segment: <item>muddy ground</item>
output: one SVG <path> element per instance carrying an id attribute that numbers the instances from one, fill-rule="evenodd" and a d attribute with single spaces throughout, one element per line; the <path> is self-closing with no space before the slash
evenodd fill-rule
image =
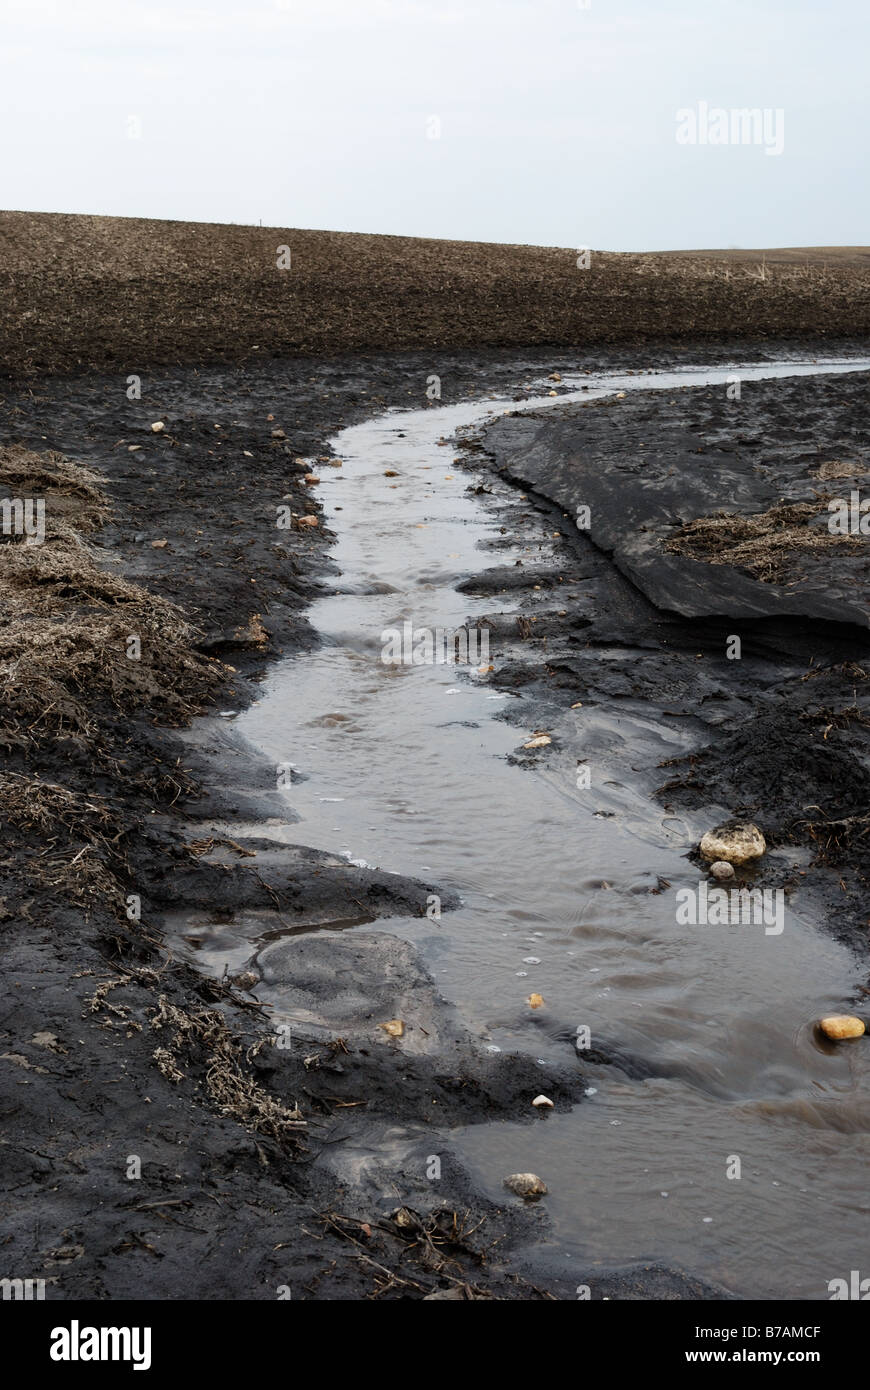
<path id="1" fill-rule="evenodd" d="M 126 375 L 54 378 L 4 391 L 0 446 L 42 456 L 51 449 L 94 471 L 93 494 L 71 502 L 70 481 L 56 475 L 45 492 L 74 521 L 86 505 L 100 515 L 87 535 L 92 565 L 132 585 L 128 593 L 67 562 L 60 531 L 43 548 L 55 564 L 22 580 L 13 564 L 2 579 L 53 624 L 43 635 L 59 658 L 51 698 L 31 707 L 43 687 L 23 679 L 10 608 L 5 613 L 3 668 L 12 695 L 4 723 L 3 849 L 0 858 L 0 950 L 5 983 L 0 1061 L 3 1127 L 2 1274 L 48 1280 L 49 1298 L 292 1298 L 571 1298 L 576 1292 L 529 1255 L 547 1235 L 546 1205 L 482 1201 L 450 1151 L 449 1127 L 524 1113 L 537 1076 L 532 1058 L 490 1054 L 459 1024 L 412 952 L 374 921 L 424 909 L 431 885 L 355 868 L 322 852 L 273 848 L 268 821 L 288 817 L 287 793 L 219 717 L 252 699 L 268 662 L 317 641 L 304 616 L 306 602 L 330 573 L 328 540 L 303 476 L 330 463 L 327 441 L 339 428 L 392 405 L 425 405 L 429 354 L 160 371 L 142 378 L 142 399 L 128 400 Z M 572 514 L 587 485 L 575 466 L 579 454 L 621 468 L 640 445 L 697 469 L 697 449 L 737 449 L 749 476 L 776 451 L 776 469 L 821 445 L 820 459 L 866 459 L 865 379 L 746 387 L 739 418 L 727 413 L 715 392 L 681 392 L 664 402 L 645 396 L 549 420 L 503 418 L 468 456 L 475 467 L 493 467 L 527 488 L 535 526 L 544 515 L 564 537 L 557 571 L 542 572 L 525 596 L 530 622 L 493 615 L 513 644 L 493 679 L 528 692 L 543 711 L 596 701 L 652 702 L 691 726 L 689 765 L 649 771 L 649 783 L 676 807 L 711 801 L 757 815 L 772 839 L 809 848 L 804 874 L 825 895 L 843 878 L 831 929 L 861 933 L 861 816 L 868 812 L 862 674 L 867 635 L 855 624 L 741 618 L 742 662 L 722 660 L 727 614 L 661 612 L 607 536 L 578 533 Z M 205 906 L 226 923 L 269 913 L 281 923 L 262 993 L 244 978 L 211 980 L 172 959 L 160 931 L 167 912 Z M 443 402 L 505 389 L 530 374 L 617 366 L 620 357 L 515 355 L 451 357 L 442 375 Z M 586 1273 L 594 1297 L 693 1298 L 725 1296 L 679 1271 L 655 1267 Z M 274 985 L 292 986 L 312 1017 L 309 1035 L 285 1037 L 265 1004 Z M 573 1057 L 547 1086 L 558 1107 L 580 1103 L 583 1075 Z M 145 635 L 134 678 L 114 647 L 133 632 Z M 365 930 L 311 938 L 304 927 L 352 917 Z M 411 1023 L 404 1039 L 391 1038 L 379 1025 L 398 1016 Z M 487 582 L 517 598 L 517 584 L 496 568 Z M 87 634 L 112 619 L 99 652 Z M 661 367 L 673 356 L 662 346 L 647 361 Z M 261 821 L 259 840 L 232 834 Z M 831 837 L 835 820 L 850 820 L 849 834 Z M 596 645 L 618 659 L 594 663 Z M 664 540 L 691 519 L 679 515 Z M 195 711 L 210 716 L 186 731 Z"/>
<path id="2" fill-rule="evenodd" d="M 307 925 L 424 911 L 430 885 L 359 869 L 319 851 L 273 849 L 267 822 L 292 816 L 275 774 L 238 743 L 219 715 L 251 700 L 268 662 L 317 640 L 304 619 L 305 602 L 330 572 L 328 533 L 299 520 L 318 516 L 303 475 L 329 463 L 326 441 L 342 426 L 388 406 L 424 401 L 429 364 L 416 357 L 272 364 L 255 370 L 187 369 L 143 379 L 141 399 L 129 400 L 124 376 L 53 379 L 5 392 L 0 463 L 8 496 L 41 489 L 47 500 L 46 541 L 34 548 L 11 534 L 3 542 L 3 848 L 0 865 L 4 991 L 0 1069 L 4 1164 L 2 1243 L 5 1277 L 45 1278 L 52 1298 L 276 1298 L 487 1297 L 532 1299 L 569 1296 L 561 1280 L 529 1281 L 524 1252 L 546 1233 L 546 1212 L 510 1196 L 499 1207 L 478 1197 L 449 1150 L 449 1127 L 522 1112 L 540 1084 L 532 1058 L 489 1054 L 459 1025 L 415 957 L 382 930 L 309 940 Z M 172 959 L 160 932 L 166 913 L 199 906 L 226 924 L 257 913 L 281 923 L 265 984 L 289 981 L 312 1015 L 311 1035 L 286 1038 L 245 978 L 209 979 Z M 590 1275 L 594 1295 L 662 1297 L 701 1297 L 714 1292 L 678 1271 L 654 1267 Z M 445 400 L 508 386 L 529 359 L 494 364 L 469 356 L 443 375 Z M 548 1087 L 560 1108 L 579 1101 L 583 1077 L 572 1057 Z M 401 1043 L 379 1028 L 397 1016 L 410 1025 Z M 263 837 L 237 842 L 233 829 L 262 821 Z M 193 713 L 210 710 L 192 736 L 186 728 Z M 140 658 L 128 660 L 129 636 L 140 638 Z"/>
<path id="3" fill-rule="evenodd" d="M 538 518 L 547 517 L 558 535 L 553 560 L 468 582 L 468 592 L 505 592 L 520 600 L 519 617 L 494 616 L 496 684 L 536 702 L 538 724 L 553 731 L 553 744 L 527 756 L 537 762 L 573 755 L 595 769 L 590 793 L 608 816 L 607 782 L 628 771 L 685 826 L 700 831 L 730 818 L 757 821 L 774 852 L 760 873 L 747 870 L 744 882 L 782 888 L 819 915 L 833 934 L 865 952 L 870 908 L 870 534 L 831 535 L 827 523 L 839 501 L 866 497 L 870 475 L 868 373 L 742 383 L 739 399 L 729 399 L 727 384 L 651 392 L 503 418 L 469 438 L 467 459 L 522 488 Z M 682 751 L 657 763 L 631 739 L 631 720 L 651 715 L 670 724 Z"/>

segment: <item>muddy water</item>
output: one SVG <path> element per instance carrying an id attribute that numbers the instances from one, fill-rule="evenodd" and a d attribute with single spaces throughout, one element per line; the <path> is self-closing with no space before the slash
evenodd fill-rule
<path id="1" fill-rule="evenodd" d="M 809 1021 L 839 1008 L 865 975 L 849 952 L 826 937 L 793 900 L 779 936 L 757 927 L 678 926 L 673 893 L 699 879 L 684 853 L 703 827 L 670 819 L 628 782 L 578 791 L 572 758 L 528 772 L 504 760 L 526 737 L 497 715 L 520 697 L 494 692 L 485 675 L 448 665 L 388 665 L 381 660 L 383 632 L 410 620 L 415 628 L 452 628 L 506 606 L 504 597 L 475 599 L 455 591 L 456 581 L 495 565 L 546 557 L 545 532 L 505 548 L 499 519 L 466 489 L 470 480 L 441 441 L 460 427 L 515 404 L 501 400 L 386 414 L 345 431 L 333 442 L 342 469 L 323 468 L 320 490 L 341 576 L 309 612 L 324 646 L 276 667 L 259 700 L 236 724 L 277 764 L 290 764 L 307 778 L 287 788 L 288 801 L 302 818 L 282 835 L 383 869 L 447 885 L 461 895 L 462 907 L 440 919 L 392 919 L 386 926 L 417 944 L 440 986 L 490 1047 L 521 1048 L 539 1058 L 544 1093 L 548 1065 L 565 1056 L 580 1026 L 647 1064 L 645 1081 L 583 1062 L 589 1089 L 584 1104 L 536 1123 L 477 1126 L 453 1137 L 481 1186 L 499 1199 L 503 1174 L 532 1169 L 548 1181 L 553 1257 L 578 1267 L 654 1258 L 683 1265 L 747 1296 L 827 1298 L 827 1281 L 857 1268 L 869 1275 L 867 1166 L 870 1150 L 870 1052 L 861 1045 L 825 1053 L 815 1043 Z M 599 706 L 595 711 L 565 710 L 560 732 L 567 740 L 611 734 L 661 758 L 681 752 L 678 734 L 654 713 L 627 721 Z M 582 379 L 587 389 L 559 400 L 588 400 L 610 391 L 724 382 L 723 369 Z M 861 367 L 853 364 L 741 368 L 742 379 Z M 546 1007 L 533 1013 L 524 1001 L 533 990 L 545 996 Z M 740 1180 L 725 1175 L 735 1155 L 743 1166 Z M 672 888 L 651 894 L 660 875 Z"/>

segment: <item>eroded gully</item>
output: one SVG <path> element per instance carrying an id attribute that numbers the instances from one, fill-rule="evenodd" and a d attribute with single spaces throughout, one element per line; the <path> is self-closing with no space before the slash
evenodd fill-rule
<path id="1" fill-rule="evenodd" d="M 656 1258 L 680 1265 L 746 1296 L 825 1298 L 827 1280 L 865 1266 L 870 1107 L 870 1070 L 866 1048 L 821 1052 L 810 1025 L 820 1012 L 838 1010 L 864 976 L 860 963 L 799 910 L 786 909 L 785 931 L 681 926 L 675 920 L 674 893 L 700 877 L 685 856 L 696 828 L 675 820 L 628 782 L 579 791 L 570 772 L 543 759 L 531 772 L 505 760 L 529 735 L 499 716 L 522 697 L 493 689 L 487 674 L 447 665 L 393 665 L 382 662 L 383 632 L 410 620 L 415 629 L 458 628 L 506 602 L 457 592 L 454 584 L 495 564 L 546 557 L 546 540 L 515 530 L 507 547 L 500 532 L 512 492 L 501 484 L 500 513 L 467 489 L 470 478 L 443 443 L 458 429 L 517 404 L 491 400 L 388 414 L 345 430 L 332 443 L 342 469 L 322 468 L 319 490 L 340 576 L 309 612 L 323 646 L 275 666 L 257 703 L 236 720 L 236 728 L 278 765 L 291 765 L 306 777 L 286 790 L 299 821 L 278 835 L 392 872 L 441 883 L 460 894 L 462 906 L 436 920 L 408 917 L 381 925 L 415 943 L 439 986 L 491 1048 L 522 1049 L 540 1060 L 542 1080 L 581 1026 L 645 1061 L 653 1074 L 642 1080 L 577 1059 L 588 1079 L 585 1103 L 534 1124 L 480 1124 L 450 1136 L 483 1190 L 501 1200 L 504 1173 L 531 1170 L 546 1177 L 553 1258 L 606 1265 Z M 536 409 L 614 392 L 724 382 L 726 368 L 583 378 L 585 391 L 527 402 Z M 614 737 L 631 737 L 665 758 L 683 750 L 671 724 L 650 715 L 617 730 L 618 711 L 563 710 L 562 737 L 582 746 L 585 720 L 613 721 Z M 791 363 L 739 369 L 743 379 L 861 367 Z M 533 990 L 547 1001 L 537 1013 L 525 1001 Z M 732 1156 L 741 1158 L 741 1179 L 727 1177 Z M 648 892 L 658 877 L 672 885 L 667 893 Z"/>

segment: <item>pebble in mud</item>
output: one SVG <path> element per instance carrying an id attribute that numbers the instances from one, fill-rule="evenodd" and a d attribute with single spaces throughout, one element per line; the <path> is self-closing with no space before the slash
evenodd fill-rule
<path id="1" fill-rule="evenodd" d="M 731 864 L 742 864 L 761 857 L 765 854 L 767 846 L 762 832 L 754 824 L 748 823 L 731 822 L 707 831 L 700 841 L 699 850 L 702 857 L 713 862 L 725 861 Z"/>
<path id="2" fill-rule="evenodd" d="M 229 981 L 239 989 L 247 991 L 251 990 L 259 983 L 260 977 L 255 971 L 248 970 L 235 974 L 229 976 Z"/>
<path id="3" fill-rule="evenodd" d="M 514 1194 L 527 1200 L 532 1200 L 548 1194 L 548 1188 L 541 1178 L 532 1173 L 516 1173 L 504 1178 L 503 1185 Z"/>
<path id="4" fill-rule="evenodd" d="M 710 873 L 713 878 L 719 881 L 723 881 L 731 879 L 735 877 L 735 871 L 732 864 L 724 860 L 720 860 L 711 864 L 710 869 Z"/>
<path id="5" fill-rule="evenodd" d="M 865 1032 L 865 1025 L 863 1021 L 855 1016 L 841 1015 L 824 1017 L 819 1022 L 819 1028 L 826 1037 L 833 1040 L 840 1040 L 862 1036 Z"/>

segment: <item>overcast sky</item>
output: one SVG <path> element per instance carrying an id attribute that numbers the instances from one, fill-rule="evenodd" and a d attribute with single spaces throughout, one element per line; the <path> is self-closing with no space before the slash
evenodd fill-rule
<path id="1" fill-rule="evenodd" d="M 590 0 L 473 0 L 214 0 L 200 5 L 180 0 L 1 0 L 2 207 L 230 222 L 624 250 L 868 243 L 868 0 L 728 0 Z M 742 108 L 769 112 L 767 154 L 764 143 L 701 143 L 717 113 Z M 678 111 L 694 113 L 696 143 L 677 142 Z"/>

